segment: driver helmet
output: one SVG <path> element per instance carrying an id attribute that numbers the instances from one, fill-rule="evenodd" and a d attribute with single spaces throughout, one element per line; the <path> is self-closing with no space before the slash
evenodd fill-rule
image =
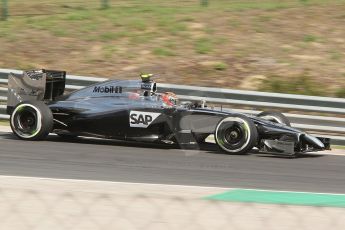
<path id="1" fill-rule="evenodd" d="M 169 106 L 173 106 L 177 104 L 178 99 L 175 93 L 171 92 L 164 92 L 166 93 L 162 93 L 161 98 L 164 103 Z"/>

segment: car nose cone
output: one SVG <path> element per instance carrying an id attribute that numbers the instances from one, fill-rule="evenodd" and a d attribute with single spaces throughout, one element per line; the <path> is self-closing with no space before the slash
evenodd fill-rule
<path id="1" fill-rule="evenodd" d="M 325 147 L 323 143 L 317 138 L 311 135 L 307 134 L 305 134 L 304 137 L 303 137 L 306 142 L 311 145 L 315 147 L 320 149 L 324 149 Z"/>

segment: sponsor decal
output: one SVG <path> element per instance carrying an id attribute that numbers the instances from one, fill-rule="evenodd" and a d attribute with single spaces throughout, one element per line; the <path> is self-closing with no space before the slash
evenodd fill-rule
<path id="1" fill-rule="evenodd" d="M 40 91 L 36 90 L 30 90 L 32 91 L 28 94 L 31 96 L 38 96 L 38 92 Z"/>
<path id="2" fill-rule="evenodd" d="M 141 85 L 141 89 L 147 90 L 151 90 L 152 88 L 152 84 L 150 83 L 142 83 Z"/>
<path id="3" fill-rule="evenodd" d="M 138 111 L 130 111 L 130 118 L 129 116 L 130 127 L 145 128 L 147 128 L 161 113 L 146 112 Z"/>
<path id="4" fill-rule="evenodd" d="M 111 86 L 95 86 L 93 90 L 94 93 L 122 93 L 122 87 L 120 86 L 115 86 L 117 87 Z"/>
<path id="5" fill-rule="evenodd" d="M 43 71 L 41 70 L 33 70 L 31 71 L 27 71 L 25 72 L 30 79 L 33 80 L 40 80 L 43 76 Z"/>

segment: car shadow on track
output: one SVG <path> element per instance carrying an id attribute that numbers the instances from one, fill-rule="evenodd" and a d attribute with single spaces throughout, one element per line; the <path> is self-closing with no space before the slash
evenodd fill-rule
<path id="1" fill-rule="evenodd" d="M 80 137 L 68 140 L 55 136 L 55 138 L 50 137 L 51 141 L 77 143 L 86 144 L 109 145 L 113 145 L 127 147 L 149 148 L 156 149 L 178 149 L 184 151 L 189 151 L 190 153 L 194 151 L 201 151 L 204 153 L 216 154 L 225 155 L 231 155 L 219 149 L 217 145 L 210 143 L 199 144 L 196 146 L 192 146 L 186 147 L 188 146 L 173 145 L 154 143 L 150 143 L 130 141 L 122 141 L 110 139 L 88 138 Z M 245 157 L 251 155 L 258 157 L 273 158 L 289 159 L 308 158 L 317 158 L 325 155 L 319 154 L 300 154 L 296 156 L 288 156 L 268 154 L 261 153 L 257 150 L 252 150 L 250 153 L 242 155 L 235 155 L 237 156 L 241 156 Z"/>
<path id="2" fill-rule="evenodd" d="M 83 137 L 67 138 L 63 138 L 56 135 L 49 135 L 46 141 L 52 142 L 73 143 L 81 144 L 104 145 L 109 145 L 127 147 L 147 148 L 158 149 L 179 149 L 183 151 L 201 151 L 204 153 L 216 154 L 227 155 L 231 155 L 220 150 L 215 144 L 209 143 L 199 144 L 195 146 L 186 147 L 186 146 L 173 145 L 156 143 L 150 143 L 130 141 L 124 141 L 111 139 L 95 138 Z M 248 155 L 252 155 L 256 157 L 273 158 L 289 159 L 310 158 L 317 158 L 325 155 L 319 154 L 300 154 L 297 156 L 292 157 L 290 156 L 274 155 L 261 153 L 256 150 L 252 150 L 250 153 L 243 155 L 236 155 L 239 156 L 247 157 Z M 0 138 L 2 139 L 15 140 L 19 139 L 11 133 L 0 133 Z"/>
<path id="3" fill-rule="evenodd" d="M 155 143 L 154 144 L 150 143 L 130 141 L 126 141 L 110 139 L 94 138 L 84 137 L 68 138 L 64 138 L 54 135 L 55 136 L 50 135 L 47 139 L 47 141 L 57 142 L 85 144 L 100 145 L 110 145 L 117 146 L 130 147 L 147 148 L 168 149 L 175 148 L 173 147 L 168 145 Z"/>
<path id="4" fill-rule="evenodd" d="M 44 139 L 44 142 L 48 142 L 69 143 L 83 144 L 102 145 L 107 145 L 122 146 L 131 147 L 152 148 L 158 148 L 162 149 L 163 148 L 167 149 L 172 148 L 174 148 L 168 145 L 159 144 L 155 144 L 139 142 L 128 142 L 110 139 L 92 138 L 84 137 L 68 138 L 63 138 L 56 135 L 49 135 L 45 141 Z M 19 140 L 16 136 L 11 133 L 0 133 L 0 139 L 7 140 L 11 140 L 24 141 L 26 140 Z"/>
<path id="5" fill-rule="evenodd" d="M 15 137 L 14 134 L 10 133 L 6 133 L 8 132 L 4 133 L 0 133 L 0 139 L 6 139 L 13 140 L 17 140 L 19 139 Z"/>
<path id="6" fill-rule="evenodd" d="M 256 149 L 254 149 L 247 154 L 241 155 L 236 155 L 239 156 L 246 156 L 251 155 L 256 157 L 269 158 L 292 159 L 311 158 L 316 158 L 325 156 L 326 155 L 311 153 L 299 154 L 295 156 L 277 155 L 262 153 L 261 153 Z M 200 150 L 206 151 L 210 153 L 217 154 L 223 154 L 227 155 L 229 153 L 226 153 L 220 150 L 219 149 L 216 145 L 209 144 L 205 144 L 201 146 Z"/>
<path id="7" fill-rule="evenodd" d="M 259 153 L 255 156 L 266 158 L 279 158 L 290 159 L 294 159 L 311 158 L 316 158 L 323 157 L 326 155 L 321 154 L 309 153 L 299 154 L 296 156 L 286 156 L 276 155 L 272 155 L 261 153 Z"/>

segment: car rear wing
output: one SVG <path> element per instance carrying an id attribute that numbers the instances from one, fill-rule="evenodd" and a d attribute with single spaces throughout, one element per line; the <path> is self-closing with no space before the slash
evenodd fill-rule
<path id="1" fill-rule="evenodd" d="M 66 73 L 65 71 L 61 71 L 49 70 L 41 69 L 43 70 L 35 70 L 25 71 L 21 74 L 10 73 L 8 77 L 8 90 L 7 109 L 7 113 L 11 114 L 14 109 L 16 105 L 23 101 L 33 100 L 44 101 L 50 101 L 63 94 L 65 89 Z"/>

